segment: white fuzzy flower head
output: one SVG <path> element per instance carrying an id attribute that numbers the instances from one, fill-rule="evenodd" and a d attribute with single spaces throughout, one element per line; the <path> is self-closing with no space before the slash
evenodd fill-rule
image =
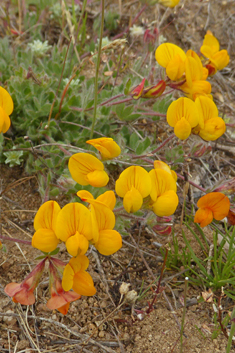
<path id="1" fill-rule="evenodd" d="M 80 84 L 80 80 L 78 79 L 73 79 L 70 83 L 69 87 L 73 88 L 79 85 Z M 64 78 L 66 79 L 63 79 L 64 86 L 66 86 L 68 83 L 70 79 L 68 78 Z"/>
<path id="2" fill-rule="evenodd" d="M 112 43 L 112 41 L 110 41 L 108 37 L 104 37 L 103 39 L 102 37 L 102 48 L 111 44 L 109 43 Z M 99 46 L 99 37 L 97 40 L 97 46 Z"/>
<path id="3" fill-rule="evenodd" d="M 29 43 L 28 46 L 36 56 L 42 56 L 53 46 L 49 45 L 48 46 L 48 41 L 42 42 L 39 40 L 34 40 L 33 43 Z"/>
<path id="4" fill-rule="evenodd" d="M 130 33 L 131 37 L 136 37 L 144 35 L 144 28 L 140 26 L 132 25 L 134 26 L 130 28 Z"/>

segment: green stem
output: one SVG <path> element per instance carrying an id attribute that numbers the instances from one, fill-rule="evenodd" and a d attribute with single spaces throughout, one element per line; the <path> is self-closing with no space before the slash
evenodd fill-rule
<path id="1" fill-rule="evenodd" d="M 187 291 L 188 281 L 188 277 L 186 277 L 185 280 L 184 297 L 184 306 L 182 320 L 181 324 L 180 341 L 180 353 L 184 352 L 183 351 L 183 336 L 184 326 L 186 311 L 186 303 Z"/>
<path id="2" fill-rule="evenodd" d="M 235 332 L 235 307 L 232 312 L 231 317 L 232 323 L 229 336 L 227 345 L 226 349 L 226 353 L 230 353 L 231 351 L 231 347 L 233 339 Z"/>
<path id="3" fill-rule="evenodd" d="M 102 41 L 103 34 L 104 20 L 104 0 L 101 0 L 101 4 L 102 8 L 101 13 L 101 25 L 99 43 L 98 52 L 97 56 L 96 71 L 95 79 L 94 102 L 94 111 L 91 130 L 90 137 L 91 140 L 93 136 L 96 119 L 97 106 L 98 98 L 98 80 L 100 61 L 101 57 Z"/>

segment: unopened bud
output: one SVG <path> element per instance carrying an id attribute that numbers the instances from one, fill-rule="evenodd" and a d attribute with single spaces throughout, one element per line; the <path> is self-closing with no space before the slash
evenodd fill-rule
<path id="1" fill-rule="evenodd" d="M 126 295 L 125 298 L 128 303 L 133 304 L 135 303 L 138 297 L 138 295 L 136 291 L 134 290 L 129 291 Z"/>
<path id="2" fill-rule="evenodd" d="M 130 284 L 128 283 L 123 282 L 120 287 L 119 290 L 119 291 L 122 296 L 127 294 L 129 290 Z"/>

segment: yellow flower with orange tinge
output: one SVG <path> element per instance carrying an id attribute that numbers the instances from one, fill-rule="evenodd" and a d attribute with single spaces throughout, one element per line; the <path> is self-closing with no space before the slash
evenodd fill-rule
<path id="1" fill-rule="evenodd" d="M 197 54 L 192 50 L 188 50 L 186 54 L 185 67 L 185 76 L 186 82 L 179 87 L 183 92 L 185 92 L 188 98 L 195 100 L 197 96 L 204 95 L 209 95 L 211 92 L 211 84 L 206 80 L 208 75 L 208 70 L 202 66 L 201 60 Z"/>
<path id="2" fill-rule="evenodd" d="M 174 81 L 178 80 L 182 78 L 185 71 L 185 66 L 186 54 L 181 48 L 174 44 L 170 43 L 163 43 L 156 49 L 155 56 L 156 60 L 160 66 L 164 67 L 166 69 L 166 73 L 169 78 L 173 81 Z"/>
<path id="3" fill-rule="evenodd" d="M 67 250 L 71 256 L 75 256 L 80 255 L 84 255 L 88 249 L 89 245 L 89 241 L 98 236 L 96 227 L 93 225 L 90 211 L 83 205 L 79 203 L 69 203 L 62 208 L 58 215 L 56 225 L 56 232 L 57 238 L 64 242 L 65 242 Z"/>
<path id="4" fill-rule="evenodd" d="M 132 166 L 127 168 L 120 174 L 119 178 L 116 182 L 115 188 L 117 195 L 123 198 L 123 205 L 125 209 L 128 213 L 137 212 L 141 208 L 143 203 L 143 199 L 149 195 L 151 188 L 151 180 L 147 171 L 143 168 L 139 166 Z"/>
<path id="5" fill-rule="evenodd" d="M 215 103 L 209 98 L 203 96 L 199 96 L 195 101 L 200 117 L 201 124 L 196 127 L 193 131 L 193 133 L 197 134 L 203 139 L 207 141 L 212 141 L 216 140 L 224 134 L 226 130 L 226 126 L 224 120 L 218 116 L 218 110 Z"/>
<path id="6" fill-rule="evenodd" d="M 113 191 L 108 191 L 101 195 L 95 200 L 93 197 L 93 195 L 86 191 L 82 190 L 77 193 L 77 194 L 82 200 L 88 202 L 91 213 L 94 228 L 97 229 L 98 235 L 97 237 L 92 239 L 91 242 L 101 254 L 106 256 L 111 255 L 118 251 L 122 246 L 122 237 L 117 231 L 113 229 L 115 225 L 115 216 L 112 210 L 114 208 L 116 201 L 115 195 Z"/>
<path id="7" fill-rule="evenodd" d="M 112 138 L 102 137 L 103 138 L 98 138 L 86 141 L 86 143 L 91 145 L 97 149 L 100 152 L 102 160 L 106 160 L 114 158 L 120 155 L 121 151 L 121 149 L 119 146 Z"/>
<path id="8" fill-rule="evenodd" d="M 159 164 L 155 164 L 157 167 L 150 171 L 149 174 L 151 181 L 152 186 L 150 194 L 151 200 L 149 206 L 150 210 L 151 208 L 155 214 L 160 217 L 172 215 L 175 211 L 177 207 L 179 202 L 178 197 L 176 193 L 176 182 L 175 175 L 171 173 L 170 167 L 168 171 L 164 165 L 164 168 L 158 168 Z"/>
<path id="9" fill-rule="evenodd" d="M 203 44 L 200 49 L 201 53 L 208 59 L 210 60 L 209 66 L 210 65 L 214 66 L 215 70 L 213 71 L 213 75 L 217 70 L 221 70 L 228 65 L 230 58 L 228 54 L 227 50 L 220 50 L 220 46 L 219 42 L 216 37 L 214 37 L 211 31 L 207 31 L 207 32 L 204 38 Z"/>
<path id="10" fill-rule="evenodd" d="M 202 117 L 199 116 L 198 110 L 196 104 L 189 98 L 182 97 L 171 103 L 167 111 L 167 121 L 170 126 L 174 128 L 174 132 L 177 137 L 182 140 L 186 139 L 190 136 L 192 129 L 198 125 L 203 126 Z"/>
<path id="11" fill-rule="evenodd" d="M 179 4 L 180 0 L 159 0 L 158 2 L 166 7 L 168 7 L 172 8 Z"/>
<path id="12" fill-rule="evenodd" d="M 219 220 L 217 221 L 221 220 L 227 216 L 229 212 L 230 206 L 230 202 L 227 196 L 226 197 L 223 193 L 217 192 L 213 192 L 207 194 L 200 198 L 198 202 L 197 203 L 198 209 L 195 215 L 194 220 L 195 223 L 199 223 L 201 227 L 204 227 L 211 223 L 214 219 Z"/>
<path id="13" fill-rule="evenodd" d="M 61 209 L 59 205 L 56 201 L 47 201 L 40 207 L 35 217 L 34 222 L 34 227 L 36 231 L 32 238 L 32 246 L 44 252 L 50 252 L 56 249 L 59 242 L 59 240 L 56 235 L 56 223 L 58 215 Z"/>
<path id="14" fill-rule="evenodd" d="M 174 170 L 170 170 L 172 169 L 165 163 L 159 160 L 155 160 L 154 163 L 154 169 L 161 169 L 166 171 L 170 174 L 171 174 L 174 180 L 177 181 L 177 175 Z"/>
<path id="15" fill-rule="evenodd" d="M 62 288 L 66 291 L 72 289 L 77 293 L 81 295 L 87 296 L 91 296 L 95 295 L 96 291 L 93 280 L 90 274 L 85 271 L 89 265 L 89 259 L 84 255 L 79 255 L 76 257 L 72 258 L 69 262 L 65 267 L 63 274 L 62 283 Z"/>
<path id="16" fill-rule="evenodd" d="M 69 160 L 68 167 L 72 177 L 78 184 L 83 185 L 91 185 L 95 187 L 99 187 L 106 186 L 109 180 L 107 173 L 105 172 L 103 163 L 97 158 L 87 153 L 78 153 L 71 156 Z"/>
<path id="17" fill-rule="evenodd" d="M 9 93 L 2 87 L 0 87 L 0 134 L 1 132 L 5 133 L 10 128 L 11 122 L 9 116 L 13 111 L 14 105 L 13 106 L 13 101 Z"/>

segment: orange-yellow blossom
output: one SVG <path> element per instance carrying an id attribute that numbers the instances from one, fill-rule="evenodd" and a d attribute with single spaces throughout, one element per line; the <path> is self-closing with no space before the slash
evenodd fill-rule
<path id="1" fill-rule="evenodd" d="M 108 174 L 104 171 L 104 166 L 102 162 L 97 158 L 87 153 L 78 153 L 71 156 L 69 160 L 68 167 L 72 177 L 78 184 L 83 185 L 91 185 L 95 187 L 99 187 L 106 186 L 109 180 Z"/>
<path id="2" fill-rule="evenodd" d="M 212 141 L 216 140 L 223 135 L 226 130 L 226 126 L 224 120 L 218 116 L 218 110 L 215 103 L 209 98 L 203 96 L 199 96 L 195 101 L 196 106 L 200 116 L 200 124 L 192 131 L 196 134 L 198 134 L 201 138 L 207 141 Z"/>
<path id="3" fill-rule="evenodd" d="M 123 205 L 125 209 L 128 213 L 136 212 L 141 208 L 143 203 L 143 199 L 149 195 L 151 188 L 151 181 L 147 171 L 143 168 L 139 166 L 132 166 L 127 168 L 120 174 L 119 178 L 116 182 L 115 188 L 117 195 L 123 198 Z"/>
<path id="4" fill-rule="evenodd" d="M 70 259 L 69 263 L 65 267 L 63 274 L 62 282 L 62 286 L 65 291 L 72 289 L 77 293 L 81 295 L 87 296 L 91 296 L 95 295 L 96 291 L 93 281 L 92 277 L 86 271 L 89 265 L 89 259 L 84 255 L 78 255 L 77 257 Z"/>
<path id="5" fill-rule="evenodd" d="M 207 31 L 207 32 L 204 38 L 203 44 L 200 49 L 201 53 L 207 58 L 210 60 L 210 65 L 214 66 L 215 69 L 213 73 L 214 73 L 218 70 L 221 70 L 228 65 L 230 58 L 228 54 L 227 50 L 220 50 L 220 46 L 219 42 L 216 37 L 214 37 L 211 31 Z"/>
<path id="6" fill-rule="evenodd" d="M 192 128 L 196 127 L 199 123 L 201 126 L 200 116 L 199 116 L 196 104 L 189 98 L 182 97 L 172 102 L 167 111 L 167 121 L 170 126 L 174 128 L 174 132 L 177 137 L 182 140 L 186 139 L 190 136 Z"/>
<path id="7" fill-rule="evenodd" d="M 181 1 L 179 0 L 159 0 L 158 2 L 166 7 L 168 7 L 172 8 L 176 6 Z"/>
<path id="8" fill-rule="evenodd" d="M 181 48 L 174 44 L 170 43 L 162 43 L 156 50 L 155 55 L 156 61 L 157 59 L 158 64 L 166 69 L 166 73 L 169 78 L 174 81 L 180 79 L 183 75 L 185 71 L 185 66 L 186 54 Z"/>
<path id="9" fill-rule="evenodd" d="M 213 221 L 213 218 L 217 220 L 221 220 L 227 216 L 229 211 L 230 206 L 230 202 L 227 196 L 219 192 L 212 192 L 201 197 L 197 203 L 198 209 L 195 215 L 194 220 L 195 223 L 199 223 L 201 227 L 205 227 Z"/>
<path id="10" fill-rule="evenodd" d="M 165 163 L 159 160 L 155 160 L 154 163 L 154 169 L 161 169 L 166 171 L 171 174 L 174 180 L 177 181 L 177 175 L 174 170 L 170 170 L 172 169 Z"/>
<path id="11" fill-rule="evenodd" d="M 9 116 L 12 112 L 14 107 L 12 98 L 11 97 L 9 93 L 2 87 L 0 87 L 0 134 L 1 132 L 5 133 L 10 128 L 11 122 Z"/>
<path id="12" fill-rule="evenodd" d="M 101 195 L 95 200 L 89 192 L 85 191 L 79 191 L 77 194 L 82 200 L 87 202 L 90 204 L 89 208 L 91 212 L 94 228 L 97 228 L 98 236 L 91 241 L 92 243 L 101 254 L 106 256 L 111 255 L 117 251 L 122 247 L 122 237 L 117 231 L 113 229 L 115 225 L 115 216 L 112 210 L 114 207 L 116 202 L 116 198 L 113 191 L 108 191 Z"/>
<path id="13" fill-rule="evenodd" d="M 179 88 L 184 92 L 185 92 L 188 98 L 195 100 L 197 96 L 202 95 L 209 95 L 211 92 L 211 85 L 210 83 L 206 81 L 206 79 L 208 75 L 208 70 L 202 66 L 201 60 L 200 59 L 198 55 L 193 51 L 192 50 L 188 50 L 186 54 L 185 67 L 185 76 L 186 82 L 182 85 Z"/>
<path id="14" fill-rule="evenodd" d="M 97 237 L 97 231 L 93 224 L 90 211 L 83 205 L 79 203 L 70 203 L 63 207 L 63 208 L 58 215 L 57 219 L 56 228 L 56 234 L 59 239 L 65 242 L 67 250 L 71 256 L 76 256 L 80 254 L 84 256 L 89 246 L 89 241 L 96 237 Z"/>
<path id="15" fill-rule="evenodd" d="M 59 242 L 55 232 L 56 226 L 57 217 L 61 209 L 59 205 L 56 201 L 47 201 L 40 207 L 35 217 L 34 222 L 34 227 L 36 231 L 32 238 L 32 246 L 44 252 L 50 252 L 56 249 Z"/>
<path id="16" fill-rule="evenodd" d="M 86 142 L 94 147 L 100 152 L 103 161 L 104 160 L 111 159 L 116 157 L 120 155 L 121 151 L 120 147 L 119 146 L 112 138 L 102 137 L 103 138 L 98 138 L 86 141 Z"/>
<path id="17" fill-rule="evenodd" d="M 160 217 L 172 215 L 175 211 L 177 207 L 179 202 L 178 197 L 176 193 L 176 181 L 173 177 L 168 171 L 161 169 L 154 169 L 149 172 L 149 174 L 151 181 L 152 186 L 150 194 L 151 200 L 150 207 L 156 215 Z"/>
<path id="18" fill-rule="evenodd" d="M 97 201 L 104 204 L 112 210 L 114 209 L 116 202 L 116 197 L 113 191 L 111 190 L 109 190 L 104 193 L 100 195 L 96 198 L 96 202 Z M 87 203 L 89 199 L 94 200 L 94 198 L 92 194 L 89 191 L 85 190 L 81 190 L 77 192 L 77 196 L 80 197 L 82 201 L 87 201 Z"/>

